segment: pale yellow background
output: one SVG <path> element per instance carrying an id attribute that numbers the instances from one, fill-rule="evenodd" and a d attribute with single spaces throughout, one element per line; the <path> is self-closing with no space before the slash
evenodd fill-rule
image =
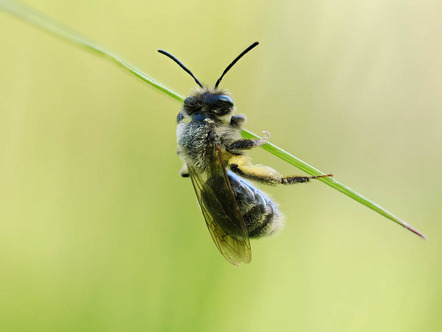
<path id="1" fill-rule="evenodd" d="M 239 110 L 248 116 L 247 128 L 255 132 L 271 131 L 271 141 L 326 172 L 333 171 L 336 179 L 357 190 L 424 232 L 430 239 L 426 242 L 320 182 L 268 190 L 287 217 L 286 229 L 277 237 L 253 242 L 253 262 L 234 269 L 218 253 L 207 230 L 190 181 L 179 177 L 180 162 L 175 154 L 175 117 L 180 105 L 110 63 L 0 12 L 0 331 L 442 331 L 442 230 L 441 219 L 442 175 L 442 4 L 439 0 L 237 1 L 102 1 L 27 1 L 29 5 L 102 43 L 181 95 L 187 95 L 196 84 L 184 71 L 155 50 L 162 47 L 180 58 L 202 81 L 213 84 L 227 64 L 255 39 L 262 44 L 238 63 L 224 79 L 222 86 L 231 90 Z M 252 153 L 255 161 L 276 167 L 285 173 L 300 174 L 298 170 L 261 150 Z"/>

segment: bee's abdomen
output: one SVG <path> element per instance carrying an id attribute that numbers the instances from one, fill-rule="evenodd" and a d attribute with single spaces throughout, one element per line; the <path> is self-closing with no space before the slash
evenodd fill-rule
<path id="1" fill-rule="evenodd" d="M 283 227 L 283 217 L 278 210 L 274 202 L 273 202 L 261 191 L 256 188 L 247 181 L 232 172 L 228 171 L 227 173 L 237 202 L 247 228 L 249 237 L 253 238 L 272 235 Z"/>

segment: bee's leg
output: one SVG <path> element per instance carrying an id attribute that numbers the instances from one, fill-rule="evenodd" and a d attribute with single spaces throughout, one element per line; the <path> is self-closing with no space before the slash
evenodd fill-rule
<path id="1" fill-rule="evenodd" d="M 261 182 L 267 184 L 271 185 L 275 185 L 281 183 L 282 175 L 272 168 L 266 166 L 260 165 L 252 165 L 250 157 L 243 155 L 235 155 L 228 160 L 228 164 L 231 171 L 245 178 Z"/>
<path id="2" fill-rule="evenodd" d="M 322 175 L 314 176 L 285 176 L 281 178 L 280 183 L 285 185 L 287 184 L 304 183 L 308 182 L 313 179 L 316 179 L 326 177 L 333 177 L 333 174 L 331 173 Z"/>
<path id="3" fill-rule="evenodd" d="M 189 174 L 188 169 L 186 164 L 185 163 L 180 171 L 180 175 L 183 177 L 189 177 Z"/>
<path id="4" fill-rule="evenodd" d="M 187 166 L 184 162 L 183 165 L 180 171 L 180 175 L 183 177 L 189 177 L 189 174 Z M 179 146 L 176 151 L 177 155 L 180 155 L 180 151 Z"/>
<path id="5" fill-rule="evenodd" d="M 239 156 L 234 156 L 229 159 L 229 164 L 231 171 L 245 178 L 261 182 L 267 184 L 271 185 L 284 184 L 306 183 L 313 179 L 324 177 L 330 177 L 334 175 L 330 174 L 317 176 L 284 176 L 275 170 L 273 168 L 261 165 L 254 165 L 250 163 L 250 158 L 246 156 L 241 155 Z"/>
<path id="6" fill-rule="evenodd" d="M 231 117 L 230 126 L 236 128 L 241 128 L 242 126 L 247 120 L 244 114 L 238 114 Z"/>
<path id="7" fill-rule="evenodd" d="M 263 138 L 257 139 L 244 139 L 238 140 L 234 142 L 225 148 L 228 152 L 235 154 L 235 150 L 248 150 L 252 148 L 261 146 L 265 144 L 270 136 L 270 132 L 265 132 L 264 131 L 265 135 Z"/>

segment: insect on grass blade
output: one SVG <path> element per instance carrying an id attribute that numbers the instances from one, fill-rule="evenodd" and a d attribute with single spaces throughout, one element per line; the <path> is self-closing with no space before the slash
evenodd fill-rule
<path id="1" fill-rule="evenodd" d="M 0 0 L 0 9 L 17 17 L 45 31 L 79 47 L 85 48 L 90 51 L 111 61 L 149 85 L 178 101 L 183 102 L 184 98 L 175 92 L 154 80 L 130 63 L 94 41 L 62 24 L 19 2 L 10 0 Z M 414 228 L 392 214 L 385 209 L 348 187 L 332 178 L 325 177 L 317 180 L 319 180 L 362 204 L 376 212 L 400 225 L 419 236 L 425 239 L 425 236 Z M 315 176 L 325 174 L 280 148 L 270 143 L 266 143 L 262 148 L 310 175 Z M 243 130 L 242 135 L 246 138 L 255 138 L 260 137 L 255 134 L 247 130 Z"/>

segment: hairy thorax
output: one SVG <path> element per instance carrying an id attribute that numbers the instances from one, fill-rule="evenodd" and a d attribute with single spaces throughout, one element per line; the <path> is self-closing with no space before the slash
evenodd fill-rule
<path id="1" fill-rule="evenodd" d="M 200 121 L 192 121 L 188 123 L 182 122 L 178 124 L 177 129 L 178 152 L 183 162 L 189 166 L 195 167 L 203 171 L 207 168 L 210 157 L 213 153 L 215 145 L 220 145 L 222 151 L 225 152 L 225 147 L 241 137 L 240 133 L 240 129 L 231 128 L 228 124 L 220 123 L 216 123 L 211 119 L 205 119 Z"/>

